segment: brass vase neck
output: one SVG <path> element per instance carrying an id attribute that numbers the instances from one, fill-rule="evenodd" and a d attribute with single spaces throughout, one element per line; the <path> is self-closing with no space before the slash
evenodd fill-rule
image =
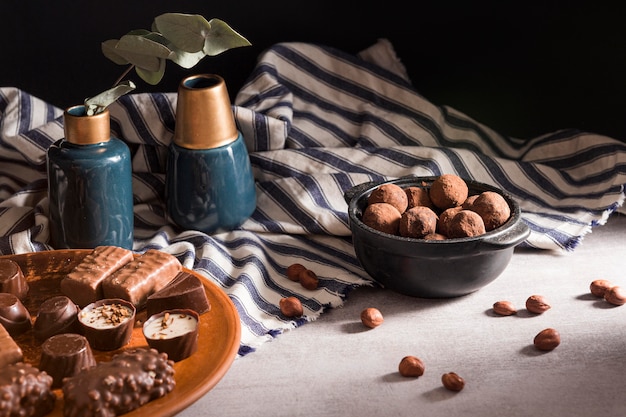
<path id="1" fill-rule="evenodd" d="M 238 132 L 235 122 L 228 93 L 224 79 L 217 75 L 209 74 L 202 74 L 189 77 L 182 80 L 178 90 L 178 95 L 174 141 L 179 146 L 190 149 L 210 149 L 220 147 L 233 142 L 238 138 Z"/>
<path id="2" fill-rule="evenodd" d="M 102 112 L 91 116 L 87 116 L 84 105 L 78 105 L 66 109 L 64 113 L 64 129 L 65 139 L 70 143 L 82 145 L 106 142 L 110 140 L 110 116 L 108 108 Z"/>

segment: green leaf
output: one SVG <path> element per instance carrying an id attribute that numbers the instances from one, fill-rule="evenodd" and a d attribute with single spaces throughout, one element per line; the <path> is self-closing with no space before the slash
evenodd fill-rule
<path id="1" fill-rule="evenodd" d="M 210 23 L 201 15 L 196 15 L 177 13 L 167 13 L 156 17 L 154 21 L 154 25 L 160 33 L 172 43 L 176 48 L 190 53 L 194 53 L 202 50 L 204 46 L 206 37 L 211 29 Z"/>
<path id="2" fill-rule="evenodd" d="M 250 46 L 251 44 L 247 39 L 232 29 L 228 24 L 221 20 L 215 18 L 210 20 L 211 29 L 206 38 L 203 49 L 204 53 L 209 56 L 215 56 L 227 50 L 234 48 L 246 46 Z"/>
<path id="3" fill-rule="evenodd" d="M 114 102 L 120 97 L 135 89 L 136 87 L 132 81 L 125 81 L 112 88 L 101 93 L 91 98 L 87 98 L 84 103 L 88 117 L 89 116 L 100 113 L 107 107 Z"/>
<path id="4" fill-rule="evenodd" d="M 166 59 L 160 59 L 160 64 L 159 68 L 155 71 L 150 71 L 140 67 L 135 67 L 135 70 L 139 77 L 143 79 L 147 83 L 153 85 L 157 85 L 161 80 L 163 78 L 166 66 Z"/>
<path id="5" fill-rule="evenodd" d="M 174 62 L 180 66 L 187 69 L 191 68 L 197 64 L 201 60 L 206 56 L 203 51 L 200 51 L 192 53 L 186 52 L 182 50 L 177 49 L 173 49 L 173 53 L 169 59 Z"/>
<path id="6" fill-rule="evenodd" d="M 149 31 L 148 35 L 126 35 L 121 38 L 115 49 L 118 55 L 119 55 L 135 66 L 151 72 L 159 72 L 161 65 L 161 60 L 169 57 L 173 53 L 170 49 L 161 43 L 162 37 Z M 160 41 L 154 40 L 146 36 L 149 36 Z"/>
<path id="7" fill-rule="evenodd" d="M 129 64 L 129 61 L 117 53 L 116 49 L 115 49 L 119 40 L 115 39 L 113 39 L 102 42 L 101 46 L 102 52 L 106 58 L 112 61 L 116 64 L 120 65 L 124 65 Z"/>

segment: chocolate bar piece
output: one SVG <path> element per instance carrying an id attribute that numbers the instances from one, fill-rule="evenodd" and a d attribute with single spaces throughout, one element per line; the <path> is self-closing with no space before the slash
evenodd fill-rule
<path id="1" fill-rule="evenodd" d="M 103 294 L 101 284 L 104 279 L 128 263 L 133 260 L 133 252 L 127 249 L 114 246 L 98 246 L 79 263 L 60 283 L 61 292 L 67 296 L 75 303 L 79 306 L 83 307 L 102 298 Z"/>
<path id="2" fill-rule="evenodd" d="M 183 270 L 168 284 L 163 288 L 148 297 L 146 306 L 148 317 L 159 313 L 166 310 L 186 308 L 196 311 L 200 315 L 210 310 L 210 305 L 203 285 L 198 277 Z"/>
<path id="3" fill-rule="evenodd" d="M 51 389 L 52 377 L 29 364 L 21 362 L 0 367 L 0 410 L 3 416 L 17 416 L 40 417 L 44 416 L 53 410 L 56 400 L 56 395 Z"/>
<path id="4" fill-rule="evenodd" d="M 147 300 L 148 296 L 159 290 L 169 283 L 182 269 L 182 266 L 178 259 L 172 255 L 155 249 L 150 249 L 124 266 L 108 277 L 102 282 L 103 294 L 105 298 L 117 298 L 126 300 L 134 304 L 137 309 L 143 308 Z"/>
<path id="5" fill-rule="evenodd" d="M 23 352 L 4 327 L 5 326 L 0 325 L 0 369 L 3 369 L 5 366 L 19 362 L 23 360 Z"/>

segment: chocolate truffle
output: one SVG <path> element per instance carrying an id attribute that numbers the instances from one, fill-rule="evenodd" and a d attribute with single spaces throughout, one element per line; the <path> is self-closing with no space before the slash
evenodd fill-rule
<path id="1" fill-rule="evenodd" d="M 440 213 L 437 228 L 438 233 L 449 237 L 450 230 L 450 224 L 452 219 L 457 213 L 463 209 L 461 206 L 457 206 L 444 210 L 441 214 Z"/>
<path id="2" fill-rule="evenodd" d="M 382 232 L 394 235 L 397 235 L 399 231 L 399 225 L 401 214 L 393 205 L 386 203 L 375 203 L 367 206 L 363 214 L 362 219 L 363 223 L 372 228 Z"/>
<path id="3" fill-rule="evenodd" d="M 476 213 L 470 210 L 460 210 L 452 219 L 449 226 L 449 238 L 458 238 L 478 236 L 485 233 L 485 227 L 482 218 Z"/>
<path id="4" fill-rule="evenodd" d="M 0 293 L 0 324 L 7 330 L 11 337 L 15 337 L 31 329 L 32 323 L 30 313 L 17 296 L 11 293 Z"/>
<path id="5" fill-rule="evenodd" d="M 48 338 L 56 334 L 78 332 L 78 316 L 79 308 L 69 297 L 62 295 L 55 296 L 45 300 L 41 305 L 35 320 L 33 327 L 33 332 L 37 341 L 42 342 Z"/>
<path id="6" fill-rule="evenodd" d="M 182 271 L 166 286 L 148 297 L 146 307 L 148 317 L 166 310 L 188 308 L 195 311 L 200 315 L 210 310 L 210 305 L 203 285 L 200 279 L 196 276 L 186 271 Z"/>
<path id="7" fill-rule="evenodd" d="M 401 214 L 405 211 L 408 205 L 408 199 L 404 189 L 397 185 L 392 183 L 388 184 L 382 184 L 373 191 L 368 198 L 368 205 L 379 203 L 387 203 L 393 205 Z"/>
<path id="8" fill-rule="evenodd" d="M 81 335 L 73 333 L 65 333 L 52 336 L 43 343 L 39 369 L 45 372 L 53 378 L 52 389 L 60 388 L 62 385 L 63 378 L 73 376 L 85 369 L 91 368 L 97 364 L 87 339 Z"/>
<path id="9" fill-rule="evenodd" d="M 471 210 L 474 202 L 479 195 L 470 195 L 472 196 L 468 196 L 466 200 L 461 205 L 463 209 Z"/>
<path id="10" fill-rule="evenodd" d="M 23 352 L 19 346 L 11 336 L 4 326 L 0 325 L 0 369 L 4 368 L 7 365 L 12 364 L 23 361 L 24 357 Z"/>
<path id="11" fill-rule="evenodd" d="M 427 235 L 422 239 L 427 240 L 437 240 L 435 241 L 446 240 L 447 238 L 447 237 L 441 234 L 437 233 L 432 233 Z"/>
<path id="12" fill-rule="evenodd" d="M 75 266 L 61 282 L 60 287 L 62 293 L 70 298 L 81 308 L 104 297 L 102 287 L 102 281 L 134 258 L 133 252 L 124 248 L 113 246 L 98 246 L 90 253 L 85 256 L 79 264 Z"/>
<path id="13" fill-rule="evenodd" d="M 40 417 L 45 416 L 53 410 L 56 400 L 56 394 L 51 390 L 52 379 L 50 376 L 30 364 L 22 362 L 5 366 L 0 368 L 0 410 L 3 416 L 17 416 Z"/>
<path id="14" fill-rule="evenodd" d="M 421 206 L 417 206 L 409 209 L 402 214 L 399 226 L 399 232 L 401 236 L 413 238 L 423 238 L 424 236 L 435 232 L 438 218 L 435 212 L 427 207 Z"/>
<path id="15" fill-rule="evenodd" d="M 430 198 L 429 193 L 429 189 L 415 186 L 411 186 L 404 189 L 407 196 L 408 204 L 407 209 L 418 206 L 423 206 L 428 207 L 434 210 L 435 207 Z"/>
<path id="16" fill-rule="evenodd" d="M 63 415 L 67 417 L 74 417 L 93 416 L 93 410 L 98 410 L 100 416 L 115 416 L 125 414 L 138 408 L 153 400 L 163 397 L 174 389 L 175 385 L 173 361 L 167 359 L 167 355 L 159 352 L 154 349 L 136 348 L 127 350 L 115 355 L 109 362 L 101 362 L 96 366 L 83 371 L 74 376 L 65 379 L 62 387 L 64 399 Z"/>
<path id="17" fill-rule="evenodd" d="M 472 210 L 479 214 L 482 218 L 485 225 L 486 231 L 490 231 L 504 224 L 510 218 L 510 208 L 504 197 L 498 193 L 491 191 L 486 191 L 477 196 L 472 206 Z"/>
<path id="18" fill-rule="evenodd" d="M 167 353 L 168 358 L 176 362 L 184 359 L 190 356 L 197 351 L 199 317 L 197 312 L 187 309 L 177 309 L 175 310 L 169 310 L 152 316 L 143 324 L 143 334 L 150 347 L 156 349 L 160 352 Z"/>
<path id="19" fill-rule="evenodd" d="M 431 185 L 429 193 L 431 200 L 435 206 L 442 210 L 457 206 L 459 206 L 467 199 L 469 191 L 467 185 L 463 179 L 453 174 L 443 174 L 434 180 Z"/>
<path id="20" fill-rule="evenodd" d="M 19 265 L 14 261 L 10 259 L 0 259 L 0 293 L 11 293 L 18 297 L 20 300 L 24 300 L 29 290 L 29 286 Z"/>
<path id="21" fill-rule="evenodd" d="M 133 304 L 125 300 L 119 299 L 104 299 L 88 305 L 79 312 L 78 317 L 82 332 L 93 349 L 105 351 L 111 351 L 122 347 L 129 343 L 133 332 L 136 310 Z"/>

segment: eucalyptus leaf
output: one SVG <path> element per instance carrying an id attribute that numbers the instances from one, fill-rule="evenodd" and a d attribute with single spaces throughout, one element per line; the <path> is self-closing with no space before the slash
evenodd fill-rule
<path id="1" fill-rule="evenodd" d="M 178 49 L 192 53 L 200 51 L 203 49 L 207 35 L 211 29 L 211 25 L 203 16 L 178 13 L 167 13 L 156 17 L 154 21 L 154 25 L 158 31 L 174 45 Z"/>
<path id="2" fill-rule="evenodd" d="M 102 42 L 101 47 L 103 55 L 110 60 L 119 65 L 124 65 L 129 64 L 129 61 L 117 53 L 116 48 L 119 40 L 115 39 L 111 39 L 106 41 Z"/>
<path id="3" fill-rule="evenodd" d="M 86 99 L 84 103 L 87 115 L 89 116 L 100 113 L 120 97 L 128 93 L 136 88 L 135 84 L 131 81 L 124 81 L 116 86 L 101 93 L 91 98 Z"/>
<path id="4" fill-rule="evenodd" d="M 233 48 L 248 46 L 252 44 L 247 39 L 235 31 L 225 22 L 219 19 L 215 18 L 209 22 L 211 26 L 211 30 L 206 37 L 203 49 L 204 53 L 209 56 L 214 56 Z"/>
<path id="5" fill-rule="evenodd" d="M 193 67 L 201 60 L 206 56 L 203 51 L 191 53 L 181 50 L 173 49 L 173 53 L 170 58 L 173 62 L 184 68 L 188 69 Z"/>
<path id="6" fill-rule="evenodd" d="M 143 79 L 147 83 L 151 85 L 157 85 L 163 78 L 166 66 L 166 60 L 162 59 L 160 61 L 160 68 L 156 71 L 149 71 L 143 68 L 139 67 L 135 67 L 135 70 L 139 77 Z"/>
<path id="7" fill-rule="evenodd" d="M 125 35 L 121 38 L 116 47 L 117 51 L 130 51 L 136 54 L 140 54 L 162 58 L 167 58 L 171 52 L 171 50 L 161 43 L 149 38 L 147 35 Z M 152 32 L 148 33 L 152 35 Z"/>

